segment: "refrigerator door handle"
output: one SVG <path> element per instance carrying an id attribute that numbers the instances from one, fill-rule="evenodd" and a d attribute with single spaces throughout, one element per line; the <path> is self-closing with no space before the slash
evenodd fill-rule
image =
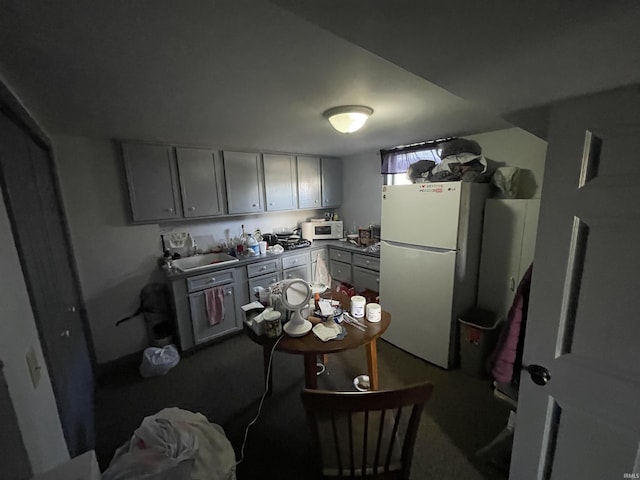
<path id="1" fill-rule="evenodd" d="M 459 250 L 455 249 L 442 249 L 440 248 L 409 244 L 391 241 L 385 240 L 381 241 L 392 247 L 413 249 L 418 250 L 427 251 L 436 254 L 444 254 L 442 255 L 451 254 L 457 254 Z"/>

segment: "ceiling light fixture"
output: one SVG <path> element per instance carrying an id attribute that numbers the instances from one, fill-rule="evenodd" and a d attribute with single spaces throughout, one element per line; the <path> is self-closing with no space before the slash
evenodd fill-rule
<path id="1" fill-rule="evenodd" d="M 373 109 L 365 106 L 355 106 L 341 106 L 332 108 L 324 112 L 323 115 L 338 132 L 345 133 L 352 133 L 363 127 L 370 115 L 373 115 Z"/>

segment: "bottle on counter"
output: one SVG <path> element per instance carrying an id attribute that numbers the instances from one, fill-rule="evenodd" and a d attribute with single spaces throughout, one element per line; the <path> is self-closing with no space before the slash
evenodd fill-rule
<path id="1" fill-rule="evenodd" d="M 169 249 L 166 249 L 163 255 L 163 261 L 162 268 L 167 271 L 172 271 L 173 267 L 173 262 L 171 253 Z"/>
<path id="2" fill-rule="evenodd" d="M 254 238 L 252 234 L 248 234 L 247 241 L 247 249 L 253 252 L 254 255 L 258 255 L 260 254 L 258 241 Z"/>

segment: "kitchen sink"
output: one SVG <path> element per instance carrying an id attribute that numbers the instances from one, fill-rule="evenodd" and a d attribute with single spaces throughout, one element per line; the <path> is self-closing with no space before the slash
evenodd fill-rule
<path id="1" fill-rule="evenodd" d="M 173 264 L 175 269 L 182 272 L 189 272 L 207 269 L 214 265 L 219 265 L 238 262 L 238 259 L 225 253 L 209 253 L 207 254 L 197 255 L 173 260 Z"/>

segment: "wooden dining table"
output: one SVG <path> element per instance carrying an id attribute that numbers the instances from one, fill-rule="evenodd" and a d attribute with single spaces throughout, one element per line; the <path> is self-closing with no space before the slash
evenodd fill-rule
<path id="1" fill-rule="evenodd" d="M 285 332 L 280 340 L 257 335 L 245 322 L 245 331 L 251 339 L 262 346 L 264 374 L 268 392 L 272 391 L 272 378 L 273 372 L 268 369 L 272 349 L 278 340 L 275 350 L 303 356 L 306 388 L 316 389 L 318 384 L 317 377 L 318 357 L 364 346 L 366 351 L 370 389 L 377 390 L 379 386 L 378 373 L 377 347 L 376 341 L 387 329 L 391 321 L 391 315 L 383 309 L 380 322 L 370 322 L 365 319 L 361 319 L 366 326 L 364 331 L 346 322 L 341 323 L 346 331 L 346 335 L 340 340 L 336 339 L 323 342 L 312 332 L 300 337 L 290 337 Z M 338 300 L 345 311 L 349 311 L 350 299 L 347 295 L 337 292 L 325 293 L 323 297 Z"/>

